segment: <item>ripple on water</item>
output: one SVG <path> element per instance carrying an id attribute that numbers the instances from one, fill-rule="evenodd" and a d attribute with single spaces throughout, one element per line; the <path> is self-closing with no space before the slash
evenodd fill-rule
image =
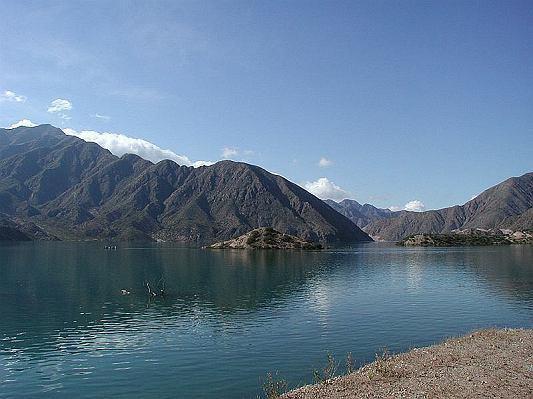
<path id="1" fill-rule="evenodd" d="M 369 361 L 384 346 L 396 351 L 432 342 L 476 328 L 494 325 L 533 327 L 533 253 L 499 248 L 490 251 L 455 249 L 421 250 L 369 245 L 353 249 L 312 253 L 225 254 L 198 250 L 150 247 L 103 257 L 88 244 L 66 252 L 62 250 L 62 243 L 43 248 L 38 244 L 22 252 L 6 246 L 0 254 L 0 264 L 4 265 L 0 292 L 10 292 L 0 304 L 4 324 L 0 337 L 0 397 L 169 397 L 194 398 L 255 397 L 262 377 L 269 371 L 277 371 L 292 384 L 310 382 L 312 368 L 321 367 L 329 350 L 340 360 L 350 350 L 359 361 Z M 143 280 L 158 281 L 163 275 L 169 295 L 168 299 L 147 301 L 142 285 Z M 22 282 L 21 289 L 12 293 L 13 281 Z M 126 297 L 119 294 L 126 286 L 133 293 Z"/>

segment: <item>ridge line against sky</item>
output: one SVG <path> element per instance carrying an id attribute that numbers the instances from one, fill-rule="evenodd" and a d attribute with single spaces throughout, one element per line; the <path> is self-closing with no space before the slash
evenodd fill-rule
<path id="1" fill-rule="evenodd" d="M 2 1 L 4 21 L 0 28 L 0 126 L 9 126 L 22 119 L 50 123 L 74 134 L 114 147 L 114 151 L 144 151 L 144 157 L 167 157 L 191 166 L 200 160 L 234 159 L 256 164 L 291 179 L 323 198 L 351 198 L 385 208 L 418 210 L 439 208 L 464 203 L 488 187 L 532 170 L 533 120 L 533 8 L 528 1 L 435 3 L 347 2 L 202 2 L 110 3 L 97 0 L 89 4 L 58 1 L 51 5 Z"/>

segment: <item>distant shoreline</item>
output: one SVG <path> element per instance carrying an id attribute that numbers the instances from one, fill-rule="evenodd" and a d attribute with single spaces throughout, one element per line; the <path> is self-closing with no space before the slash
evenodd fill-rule
<path id="1" fill-rule="evenodd" d="M 335 399 L 417 397 L 473 398 L 483 397 L 511 398 L 530 398 L 533 391 L 533 329 L 489 329 L 475 332 L 462 337 L 449 339 L 437 345 L 413 349 L 407 352 L 386 358 L 382 357 L 354 372 L 344 376 L 331 379 L 319 384 L 302 387 L 280 396 L 285 399 Z"/>
<path id="2" fill-rule="evenodd" d="M 450 233 L 421 233 L 408 236 L 397 242 L 397 245 L 409 247 L 443 247 L 466 246 L 487 246 L 502 245 L 525 244 L 533 244 L 533 231 L 529 230 L 518 231 L 502 230 L 496 229 L 492 230 L 474 229 L 452 232 Z"/>

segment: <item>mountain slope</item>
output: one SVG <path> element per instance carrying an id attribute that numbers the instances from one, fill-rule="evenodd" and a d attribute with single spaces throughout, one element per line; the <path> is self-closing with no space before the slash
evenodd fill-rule
<path id="1" fill-rule="evenodd" d="M 355 224 L 300 187 L 259 167 L 243 163 L 223 161 L 208 167 L 194 168 L 180 165 L 168 160 L 154 164 L 135 155 L 128 154 L 119 158 L 97 145 L 66 135 L 60 130 L 48 125 L 42 125 L 34 128 L 0 129 L 0 212 L 30 221 L 57 237 L 64 239 L 81 239 L 94 238 L 179 240 L 204 244 L 236 237 L 258 227 L 272 227 L 281 232 L 298 236 L 306 240 L 344 243 L 371 240 Z"/>
<path id="2" fill-rule="evenodd" d="M 370 204 L 366 204 L 362 205 L 356 201 L 351 199 L 345 199 L 339 202 L 328 199 L 323 202 L 325 202 L 337 211 L 347 217 L 355 223 L 361 228 L 363 228 L 370 223 L 374 221 L 393 217 L 396 212 L 386 209 L 378 208 Z"/>
<path id="3" fill-rule="evenodd" d="M 398 240 L 412 234 L 431 233 L 446 233 L 456 229 L 479 228 L 485 229 L 500 228 L 509 228 L 514 230 L 533 229 L 533 173 L 528 173 L 518 177 L 512 177 L 499 184 L 488 189 L 464 205 L 423 212 L 411 212 L 403 211 L 394 213 L 393 217 L 386 219 L 376 220 L 365 226 L 364 230 L 376 239 L 387 240 Z"/>

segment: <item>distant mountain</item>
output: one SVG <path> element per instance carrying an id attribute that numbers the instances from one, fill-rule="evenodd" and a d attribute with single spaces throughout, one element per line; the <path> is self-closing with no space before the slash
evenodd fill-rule
<path id="1" fill-rule="evenodd" d="M 345 199 L 339 202 L 328 199 L 325 202 L 340 213 L 346 216 L 361 228 L 363 228 L 370 223 L 378 220 L 391 218 L 397 213 L 387 209 L 378 208 L 370 204 L 366 204 L 362 205 L 356 201 L 351 199 Z"/>
<path id="2" fill-rule="evenodd" d="M 457 229 L 468 229 L 472 228 L 491 229 L 495 228 L 517 230 L 533 229 L 533 173 L 528 173 L 518 177 L 512 177 L 499 184 L 488 189 L 473 199 L 461 206 L 455 206 L 442 209 L 423 212 L 410 212 L 406 211 L 394 212 L 391 217 L 375 220 L 364 226 L 364 230 L 376 239 L 385 240 L 398 240 L 414 234 L 431 233 L 447 233 Z"/>
<path id="3" fill-rule="evenodd" d="M 372 240 L 348 219 L 302 188 L 259 167 L 239 162 L 223 161 L 210 166 L 195 168 L 180 165 L 168 160 L 154 164 L 135 155 L 128 154 L 119 158 L 99 146 L 65 134 L 61 130 L 49 125 L 41 125 L 33 128 L 0 129 L 0 212 L 7 216 L 6 227 L 29 234 L 17 228 L 17 223 L 31 223 L 49 236 L 64 239 L 147 239 L 176 240 L 205 244 L 233 238 L 259 227 L 271 227 L 283 233 L 295 235 L 306 240 L 333 243 L 346 243 Z M 40 237 L 30 232 L 29 239 Z"/>

